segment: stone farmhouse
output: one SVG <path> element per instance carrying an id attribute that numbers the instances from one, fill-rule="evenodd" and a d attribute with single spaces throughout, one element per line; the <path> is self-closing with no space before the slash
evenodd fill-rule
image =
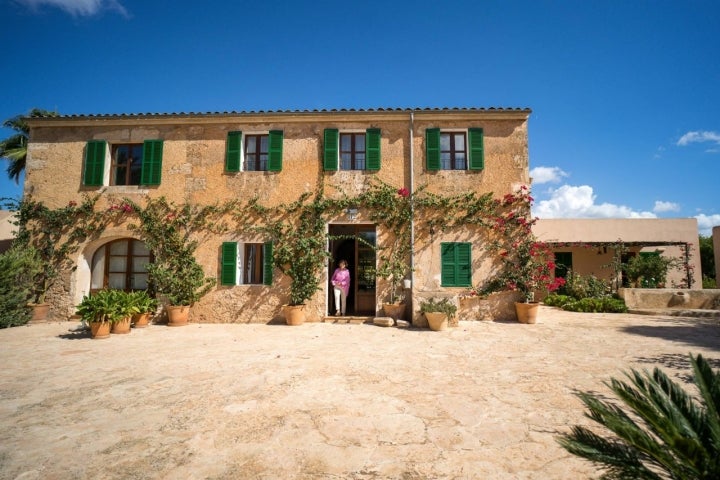
<path id="1" fill-rule="evenodd" d="M 419 188 L 435 194 L 490 193 L 498 199 L 529 184 L 527 123 L 531 110 L 518 108 L 438 108 L 426 109 L 313 110 L 206 113 L 83 115 L 26 119 L 31 129 L 24 195 L 51 208 L 63 207 L 85 195 L 99 194 L 98 208 L 109 208 L 121 197 L 141 204 L 149 198 L 163 197 L 172 202 L 200 204 L 253 198 L 270 207 L 298 200 L 302 195 L 316 190 L 319 181 L 327 198 L 352 198 L 379 182 L 414 193 Z M 206 275 L 217 278 L 217 286 L 193 307 L 192 320 L 202 322 L 268 322 L 280 313 L 282 305 L 288 303 L 288 279 L 268 262 L 268 240 L 249 228 L 204 236 L 195 254 Z M 388 283 L 374 275 L 378 252 L 390 247 L 394 231 L 370 220 L 370 213 L 364 205 L 355 205 L 327 218 L 328 250 L 332 256 L 322 275 L 322 288 L 307 305 L 308 320 L 319 320 L 333 311 L 329 278 L 339 258 L 347 259 L 353 277 L 347 315 L 372 316 L 379 313 L 388 295 Z M 67 319 L 84 295 L 101 288 L 142 289 L 148 286 L 147 264 L 153 255 L 127 221 L 111 223 L 97 238 L 88 238 L 73 255 L 74 267 L 48 295 L 53 318 Z M 457 296 L 487 276 L 493 261 L 479 253 L 489 234 L 477 229 L 456 228 L 414 233 L 408 280 L 406 317 L 422 323 L 417 300 L 434 296 Z"/>

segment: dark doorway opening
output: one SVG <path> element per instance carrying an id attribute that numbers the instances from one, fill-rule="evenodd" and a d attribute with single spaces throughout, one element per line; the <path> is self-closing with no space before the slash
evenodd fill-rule
<path id="1" fill-rule="evenodd" d="M 344 225 L 330 225 L 329 232 L 331 238 L 330 245 L 331 259 L 329 263 L 327 310 L 328 316 L 335 312 L 333 291 L 330 279 L 339 261 L 343 259 L 347 262 L 351 277 L 351 283 L 347 301 L 346 315 L 374 315 L 376 311 L 376 255 L 374 247 L 376 246 L 376 230 L 374 225 L 342 224 Z"/>

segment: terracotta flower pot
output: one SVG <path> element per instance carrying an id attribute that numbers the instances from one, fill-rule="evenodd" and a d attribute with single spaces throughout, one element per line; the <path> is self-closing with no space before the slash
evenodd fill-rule
<path id="1" fill-rule="evenodd" d="M 286 305 L 285 308 L 285 316 L 287 324 L 293 326 L 301 325 L 305 322 L 306 318 L 305 309 L 304 311 L 305 305 Z"/>
<path id="2" fill-rule="evenodd" d="M 445 313 L 437 312 L 425 312 L 424 314 L 428 322 L 429 328 L 434 331 L 441 331 L 447 329 L 448 325 L 448 318 Z"/>
<path id="3" fill-rule="evenodd" d="M 50 306 L 46 303 L 39 304 L 31 304 L 27 305 L 32 309 L 32 317 L 29 323 L 32 324 L 42 323 L 46 323 L 49 310 Z"/>
<path id="4" fill-rule="evenodd" d="M 520 323 L 531 324 L 535 324 L 537 320 L 537 316 L 539 308 L 539 302 L 515 302 L 515 306 L 517 318 Z"/>
<path id="5" fill-rule="evenodd" d="M 109 322 L 90 322 L 91 338 L 96 339 L 104 339 L 110 337 L 110 332 L 111 326 Z"/>
<path id="6" fill-rule="evenodd" d="M 175 327 L 188 325 L 190 306 L 167 306 L 168 326 Z"/>
<path id="7" fill-rule="evenodd" d="M 113 323 L 110 330 L 112 334 L 129 334 L 131 330 L 131 317 L 127 317 Z"/>
<path id="8" fill-rule="evenodd" d="M 141 313 L 139 314 L 134 314 L 132 317 L 132 323 L 134 328 L 143 328 L 148 327 L 151 315 L 150 313 Z"/>
<path id="9" fill-rule="evenodd" d="M 392 304 L 385 303 L 383 306 L 383 310 L 386 316 L 391 318 L 396 321 L 403 318 L 405 311 L 406 304 L 402 303 L 398 303 Z"/>

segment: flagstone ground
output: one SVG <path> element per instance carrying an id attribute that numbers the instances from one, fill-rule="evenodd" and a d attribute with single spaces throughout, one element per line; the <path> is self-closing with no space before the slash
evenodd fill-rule
<path id="1" fill-rule="evenodd" d="M 555 437 L 575 424 L 589 424 L 574 389 L 610 394 L 602 382 L 630 368 L 662 367 L 681 380 L 688 379 L 688 352 L 704 354 L 720 369 L 720 321 L 655 315 L 579 314 L 543 307 L 538 325 L 498 322 L 465 322 L 447 331 L 387 328 L 368 325 L 307 324 L 297 327 L 279 325 L 193 324 L 178 329 L 155 325 L 99 341 L 69 330 L 75 323 L 54 323 L 0 330 L 0 479 L 277 479 L 573 479 L 598 477 L 595 467 L 567 454 L 556 444 Z"/>

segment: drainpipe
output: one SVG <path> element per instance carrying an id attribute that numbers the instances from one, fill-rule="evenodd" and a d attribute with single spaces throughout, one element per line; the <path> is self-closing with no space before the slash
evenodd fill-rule
<path id="1" fill-rule="evenodd" d="M 414 230 L 414 184 L 414 112 L 411 109 L 409 119 L 409 149 L 410 165 L 409 190 L 411 195 L 410 210 L 411 208 L 410 231 L 410 240 L 411 244 L 410 253 L 410 279 L 411 283 L 410 296 L 410 321 L 412 325 L 413 312 L 414 308 L 412 300 L 412 293 L 414 289 L 414 243 L 415 239 Z"/>

